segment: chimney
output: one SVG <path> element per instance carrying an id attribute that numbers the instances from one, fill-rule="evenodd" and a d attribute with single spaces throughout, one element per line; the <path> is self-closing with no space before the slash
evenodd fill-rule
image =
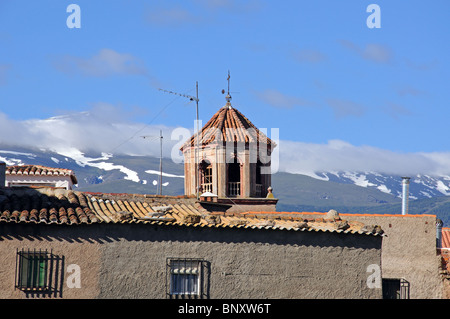
<path id="1" fill-rule="evenodd" d="M 6 165 L 5 163 L 0 161 L 0 187 L 5 187 L 6 183 Z"/>
<path id="2" fill-rule="evenodd" d="M 436 225 L 436 248 L 439 249 L 441 248 L 442 244 L 442 228 L 443 224 L 442 220 L 438 219 L 437 218 Z"/>
<path id="3" fill-rule="evenodd" d="M 268 189 L 268 193 L 266 197 L 267 198 L 274 198 L 274 196 L 272 192 L 273 189 L 270 185 Z"/>
<path id="4" fill-rule="evenodd" d="M 409 188 L 410 178 L 408 177 L 402 177 L 402 215 L 404 215 L 408 214 L 408 206 L 409 192 Z"/>

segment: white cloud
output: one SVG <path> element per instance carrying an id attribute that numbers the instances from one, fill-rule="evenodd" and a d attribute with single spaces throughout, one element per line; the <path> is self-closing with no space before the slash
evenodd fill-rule
<path id="1" fill-rule="evenodd" d="M 173 149 L 177 150 L 181 142 L 186 141 L 190 136 L 189 130 L 181 128 L 188 133 L 183 136 L 174 134 L 174 141 L 170 136 L 180 128 L 160 126 L 150 126 L 129 120 L 118 107 L 106 104 L 95 105 L 88 111 L 53 117 L 48 119 L 32 119 L 24 121 L 13 121 L 0 112 L 0 133 L 2 144 L 49 149 L 62 153 L 75 150 L 90 153 L 99 154 L 103 153 L 160 156 L 159 131 L 163 129 L 163 156 L 171 159 Z M 275 154 L 279 154 L 278 158 L 274 158 L 273 166 L 278 167 L 278 171 L 311 175 L 316 172 L 327 171 L 331 172 L 343 171 L 374 172 L 401 175 L 450 175 L 450 152 L 418 153 L 401 153 L 369 146 L 356 146 L 342 140 L 331 140 L 325 144 L 317 144 L 285 140 L 276 141 L 278 145 Z M 142 139 L 143 135 L 155 136 L 153 139 Z M 105 120 L 104 114 L 117 114 L 108 116 Z"/>
<path id="2" fill-rule="evenodd" d="M 391 50 L 387 47 L 382 45 L 376 44 L 367 44 L 363 50 L 362 50 L 361 54 L 364 58 L 375 62 L 382 63 L 386 63 L 391 61 L 392 59 L 392 55 Z"/>
<path id="3" fill-rule="evenodd" d="M 352 102 L 354 101 L 332 98 L 334 99 L 327 99 L 327 103 L 332 109 L 336 118 L 341 118 L 349 116 L 354 116 L 358 117 L 362 116 L 365 112 L 366 111 L 364 106 L 358 103 Z"/>
<path id="4" fill-rule="evenodd" d="M 418 96 L 426 94 L 424 91 L 417 89 L 411 86 L 404 86 L 396 88 L 396 92 L 401 96 L 408 96 L 406 95 L 414 96 Z"/>
<path id="5" fill-rule="evenodd" d="M 300 62 L 313 63 L 317 63 L 325 61 L 327 58 L 323 53 L 317 50 L 303 49 L 293 53 L 293 57 L 298 61 Z"/>
<path id="6" fill-rule="evenodd" d="M 152 10 L 148 11 L 146 19 L 151 24 L 161 26 L 179 26 L 187 24 L 198 23 L 200 18 L 192 13 L 187 9 L 180 6 L 176 6 L 169 8 L 153 8 Z"/>
<path id="7" fill-rule="evenodd" d="M 411 110 L 401 105 L 394 103 L 388 102 L 382 109 L 384 112 L 394 119 L 399 119 L 403 117 L 412 115 L 413 113 Z"/>
<path id="8" fill-rule="evenodd" d="M 401 175 L 414 175 L 418 174 L 439 175 L 450 174 L 450 153 L 400 153 L 369 146 L 355 146 L 347 142 L 339 140 L 331 140 L 326 144 L 317 144 L 289 141 L 280 141 L 280 157 L 279 161 L 280 171 L 310 175 L 314 175 L 314 173 L 324 171 L 345 171 L 374 172 Z"/>
<path id="9" fill-rule="evenodd" d="M 345 48 L 349 49 L 357 54 L 361 57 L 367 60 L 378 63 L 387 63 L 391 62 L 393 58 L 393 54 L 390 48 L 384 45 L 372 43 L 367 44 L 361 48 L 354 43 L 350 41 L 346 40 L 339 40 L 340 44 Z"/>
<path id="10" fill-rule="evenodd" d="M 319 105 L 315 103 L 299 97 L 285 94 L 275 89 L 267 89 L 262 91 L 255 91 L 254 93 L 257 98 L 263 102 L 276 108 L 291 109 L 297 106 L 304 107 L 319 107 Z M 363 105 L 349 100 L 336 98 L 329 98 L 325 100 L 327 105 L 333 112 L 335 118 L 339 119 L 350 116 L 360 117 L 364 115 L 366 111 L 366 107 Z"/>
<path id="11" fill-rule="evenodd" d="M 148 71 L 141 60 L 130 54 L 117 52 L 111 49 L 106 48 L 101 50 L 95 55 L 88 58 L 84 58 L 68 55 L 65 56 L 54 61 L 54 66 L 61 71 L 68 74 L 79 74 L 87 76 L 100 77 L 106 77 L 116 75 L 148 75 Z"/>
<path id="12" fill-rule="evenodd" d="M 419 62 L 413 61 L 409 59 L 406 59 L 405 62 L 406 66 L 414 70 L 423 71 L 429 71 L 437 68 L 438 66 L 439 68 L 440 63 L 439 61 L 435 59 L 431 61 L 425 62 Z"/>
<path id="13" fill-rule="evenodd" d="M 163 148 L 164 156 L 170 157 L 172 147 L 177 141 L 170 140 L 170 135 L 174 128 L 155 125 L 151 126 L 131 121 L 130 117 L 119 107 L 105 103 L 96 103 L 87 111 L 67 114 L 44 119 L 31 119 L 23 121 L 15 121 L 0 112 L 0 129 L 1 143 L 10 145 L 50 149 L 56 151 L 64 151 L 70 149 L 76 149 L 86 152 L 106 152 L 127 154 L 159 156 L 160 151 L 159 139 L 144 139 L 140 136 L 159 136 L 161 129 L 164 137 Z"/>
<path id="14" fill-rule="evenodd" d="M 286 108 L 290 109 L 296 106 L 302 106 L 311 105 L 311 103 L 301 98 L 284 94 L 277 90 L 273 89 L 267 89 L 260 92 L 255 92 L 255 95 L 262 101 L 272 106 L 279 108 Z"/>
<path id="15" fill-rule="evenodd" d="M 145 19 L 150 25 L 161 27 L 169 27 L 202 26 L 206 24 L 215 24 L 224 19 L 220 15 L 227 15 L 227 19 L 231 15 L 234 19 L 238 16 L 248 18 L 248 14 L 251 14 L 261 9 L 262 5 L 261 1 L 253 0 L 197 0 L 195 1 L 187 2 L 175 5 L 167 6 L 166 4 L 160 5 L 154 5 L 146 11 Z"/>
<path id="16" fill-rule="evenodd" d="M 215 11 L 220 10 L 220 11 L 224 10 L 237 14 L 247 14 L 256 12 L 260 10 L 264 4 L 262 1 L 258 0 L 196 0 L 197 5 L 198 3 L 200 8 L 206 8 L 204 9 Z"/>

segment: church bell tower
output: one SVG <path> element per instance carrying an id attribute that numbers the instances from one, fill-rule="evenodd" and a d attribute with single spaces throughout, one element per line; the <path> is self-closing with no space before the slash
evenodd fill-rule
<path id="1" fill-rule="evenodd" d="M 261 131 L 246 117 L 231 104 L 231 97 L 228 86 L 225 105 L 219 109 L 203 127 L 198 134 L 194 134 L 181 148 L 184 156 L 185 174 L 185 195 L 199 195 L 202 200 L 208 199 L 217 202 L 232 202 L 242 206 L 246 202 L 267 204 L 267 200 L 276 201 L 271 193 L 271 154 L 276 144 Z"/>

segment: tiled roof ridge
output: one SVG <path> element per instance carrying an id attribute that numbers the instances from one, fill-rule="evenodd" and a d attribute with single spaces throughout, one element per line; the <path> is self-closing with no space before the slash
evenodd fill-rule
<path id="1" fill-rule="evenodd" d="M 99 221 L 95 213 L 91 210 L 83 193 L 64 189 L 46 188 L 33 189 L 24 187 L 11 189 L 5 188 L 0 188 L 0 222 L 21 222 L 77 224 L 82 223 L 94 223 Z"/>
<path id="2" fill-rule="evenodd" d="M 242 113 L 237 109 L 235 108 L 233 108 L 231 109 L 235 111 L 231 114 L 235 115 L 236 114 L 243 119 L 243 122 L 248 124 L 251 127 L 257 130 L 257 127 Z M 242 123 L 242 121 L 240 118 L 240 122 Z"/>
<path id="3" fill-rule="evenodd" d="M 47 167 L 49 166 L 30 164 L 26 164 L 24 165 L 10 165 L 6 166 L 6 173 L 8 174 L 18 170 L 21 171 L 28 171 L 33 170 L 33 172 L 39 169 L 49 171 L 64 172 L 73 173 L 72 169 L 63 168 Z"/>
<path id="4" fill-rule="evenodd" d="M 87 196 L 99 197 L 107 199 L 110 198 L 118 198 L 130 200 L 140 200 L 157 202 L 160 201 L 175 201 L 179 200 L 184 201 L 182 200 L 189 201 L 195 201 L 197 200 L 195 195 L 159 195 L 149 194 L 127 193 L 110 193 L 94 192 L 84 191 L 83 193 Z"/>
<path id="5" fill-rule="evenodd" d="M 297 231 L 318 231 L 382 236 L 384 232 L 375 225 L 365 225 L 361 223 L 342 220 L 333 215 L 327 217 L 298 219 L 292 218 L 280 218 L 272 216 L 264 218 L 254 213 L 234 214 L 234 215 L 209 212 L 195 199 L 183 196 L 161 197 L 146 197 L 133 194 L 126 195 L 122 194 L 86 193 L 72 190 L 45 188 L 34 189 L 30 188 L 14 188 L 2 187 L 0 191 L 0 223 L 28 223 L 65 224 L 69 225 L 78 224 L 111 223 L 127 224 L 138 223 L 192 227 L 262 229 Z"/>
<path id="6" fill-rule="evenodd" d="M 16 165 L 6 166 L 5 174 L 8 175 L 17 175 L 17 176 L 21 175 L 48 176 L 68 176 L 71 178 L 73 185 L 78 183 L 75 173 L 72 169 L 62 168 L 57 168 L 40 165 L 30 164 L 24 165 Z"/>
<path id="7" fill-rule="evenodd" d="M 84 194 L 97 195 L 104 195 L 121 196 L 121 195 L 125 196 L 149 198 L 196 198 L 196 196 L 194 195 L 168 195 L 150 194 L 130 193 L 113 193 L 99 192 L 83 191 Z"/>
<path id="8" fill-rule="evenodd" d="M 367 225 L 362 223 L 362 222 L 344 219 L 341 218 L 341 215 L 334 210 L 330 210 L 329 212 L 323 213 L 319 213 L 317 212 L 312 214 L 296 212 L 291 212 L 287 214 L 283 212 L 256 212 L 234 213 L 220 213 L 221 215 L 238 217 L 241 216 L 245 216 L 245 218 L 249 218 L 274 221 L 279 220 L 290 221 L 304 223 L 314 224 L 319 227 L 323 225 L 337 229 L 358 228 L 362 231 L 369 232 L 382 235 L 384 232 L 379 225 Z M 301 216 L 304 215 L 314 215 L 325 216 L 314 218 Z M 352 216 L 352 214 L 344 214 L 347 216 Z"/>
<path id="9" fill-rule="evenodd" d="M 408 214 L 404 215 L 400 213 L 398 214 L 373 214 L 367 213 L 363 214 L 359 213 L 339 213 L 339 215 L 344 216 L 352 216 L 369 217 L 373 216 L 378 217 L 386 216 L 391 217 L 420 217 L 424 216 L 429 217 L 436 217 L 436 215 L 430 214 Z M 328 213 L 326 212 L 307 212 L 283 211 L 285 212 L 279 211 L 274 211 L 272 212 L 247 212 L 244 214 L 262 214 L 285 215 L 295 215 L 293 214 L 302 215 L 325 215 Z"/>

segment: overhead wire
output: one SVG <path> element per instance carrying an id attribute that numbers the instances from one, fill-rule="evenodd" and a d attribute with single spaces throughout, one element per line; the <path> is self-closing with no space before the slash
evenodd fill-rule
<path id="1" fill-rule="evenodd" d="M 123 145 L 127 143 L 131 140 L 142 131 L 153 123 L 153 121 L 157 119 L 166 109 L 178 99 L 179 99 L 180 96 L 178 96 L 168 103 L 162 108 L 160 110 L 151 120 L 140 129 L 138 130 L 127 139 L 122 142 L 115 147 L 111 149 L 108 153 L 112 153 Z"/>

